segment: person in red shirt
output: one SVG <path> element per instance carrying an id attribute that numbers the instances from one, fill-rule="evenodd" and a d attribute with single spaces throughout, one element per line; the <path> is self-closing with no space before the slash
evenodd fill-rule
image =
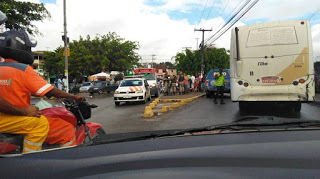
<path id="1" fill-rule="evenodd" d="M 41 115 L 38 109 L 30 104 L 30 100 L 31 94 L 37 96 L 43 97 L 44 96 L 62 98 L 67 98 L 77 100 L 83 100 L 83 95 L 74 95 L 66 93 L 56 88 L 49 84 L 41 77 L 36 73 L 30 65 L 33 63 L 33 57 L 31 54 L 31 47 L 35 47 L 36 43 L 25 31 L 15 30 L 11 30 L 0 34 L 0 56 L 6 60 L 0 64 L 0 97 L 16 108 L 20 113 L 14 110 L 0 111 L 0 133 L 5 133 L 20 134 L 24 135 L 23 150 L 24 153 L 41 150 L 42 145 L 45 141 L 49 144 L 59 144 L 62 146 L 71 145 L 75 145 L 75 129 L 70 123 L 58 118 L 47 118 Z"/>
<path id="2" fill-rule="evenodd" d="M 196 79 L 194 85 L 194 92 L 198 92 L 198 86 L 199 82 L 198 81 L 200 80 Z"/>

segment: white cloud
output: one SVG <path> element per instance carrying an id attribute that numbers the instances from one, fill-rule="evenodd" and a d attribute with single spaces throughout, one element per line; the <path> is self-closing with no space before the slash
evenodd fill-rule
<path id="1" fill-rule="evenodd" d="M 71 40 L 78 40 L 80 35 L 84 36 L 88 35 L 93 36 L 97 34 L 106 34 L 110 31 L 116 33 L 127 40 L 136 41 L 140 42 L 140 47 L 139 54 L 144 56 L 147 55 L 156 54 L 158 59 L 169 59 L 182 49 L 181 48 L 190 38 L 193 32 L 193 26 L 190 25 L 187 20 L 172 20 L 164 13 L 160 13 L 154 14 L 149 6 L 144 5 L 142 0 L 135 1 L 127 0 L 108 1 L 102 0 L 87 1 L 83 0 L 67 0 L 67 17 L 68 33 Z M 53 50 L 57 47 L 63 44 L 61 37 L 63 30 L 63 21 L 62 0 L 58 0 L 56 4 L 45 4 L 52 16 L 51 21 L 35 22 L 43 36 L 38 36 L 38 45 L 35 50 Z M 150 60 L 151 56 L 144 59 Z"/>
<path id="2" fill-rule="evenodd" d="M 198 43 L 199 44 L 202 36 L 200 32 L 194 32 L 194 26 L 189 23 L 187 19 L 177 20 L 171 19 L 166 13 L 170 11 L 190 12 L 195 8 L 201 11 L 207 1 L 201 0 L 156 0 L 164 5 L 157 6 L 149 6 L 145 4 L 148 0 L 93 0 L 89 1 L 85 0 L 67 0 L 67 15 L 68 33 L 71 40 L 78 40 L 80 35 L 83 36 L 89 35 L 93 37 L 97 34 L 106 34 L 109 32 L 115 32 L 123 38 L 127 40 L 136 41 L 140 42 L 140 47 L 139 54 L 143 56 L 144 60 L 151 61 L 151 54 L 156 54 L 157 60 L 170 60 L 176 53 L 181 51 L 183 47 L 187 47 L 192 46 L 192 50 L 198 46 L 195 38 L 199 38 Z M 282 1 L 268 0 L 261 0 L 236 26 L 245 24 L 241 22 L 260 22 L 300 17 L 304 15 L 311 14 L 318 7 L 320 7 L 320 1 L 313 0 L 286 0 Z M 38 45 L 36 50 L 53 50 L 57 47 L 63 44 L 61 37 L 63 30 L 63 0 L 57 0 L 56 4 L 45 4 L 53 19 L 35 23 L 44 37 L 38 36 Z M 206 21 L 202 20 L 198 27 L 208 29 L 213 28 L 214 31 L 220 28 L 225 22 L 220 16 Z M 230 29 L 220 39 L 215 42 L 216 46 L 229 49 L 230 43 Z M 215 6 L 211 13 L 213 15 L 220 15 L 222 7 L 223 9 L 227 1 L 216 0 Z M 320 34 L 313 39 L 314 55 L 320 55 Z M 240 2 L 237 0 L 230 0 L 224 14 L 228 14 Z M 312 32 L 313 36 L 320 32 L 320 24 L 312 25 Z M 205 32 L 205 39 L 214 34 L 214 32 Z M 213 0 L 208 0 L 207 8 L 211 7 Z M 314 18 L 313 23 L 317 22 L 320 18 Z M 33 2 L 39 2 L 39 0 L 27 0 Z M 201 14 L 195 14 L 198 18 Z M 206 19 L 206 14 L 202 17 Z"/>

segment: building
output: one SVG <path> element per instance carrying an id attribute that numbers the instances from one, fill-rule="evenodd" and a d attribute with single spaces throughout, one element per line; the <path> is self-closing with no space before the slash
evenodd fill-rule
<path id="1" fill-rule="evenodd" d="M 49 76 L 50 75 L 46 73 L 43 68 L 44 66 L 44 51 L 33 51 L 32 54 L 34 58 L 34 63 L 32 65 L 33 69 L 37 72 L 37 74 L 41 76 L 48 81 L 50 81 L 51 83 Z"/>
<path id="2" fill-rule="evenodd" d="M 33 68 L 36 69 L 41 70 L 39 69 L 43 69 L 44 63 L 44 52 L 42 51 L 36 51 L 32 52 L 32 54 L 34 58 Z"/>
<path id="3" fill-rule="evenodd" d="M 162 79 L 167 73 L 166 71 L 167 67 L 165 66 L 158 66 L 156 69 L 158 78 Z"/>
<path id="4" fill-rule="evenodd" d="M 173 68 L 167 68 L 166 70 L 167 74 L 171 76 L 172 75 L 177 75 L 177 69 Z"/>

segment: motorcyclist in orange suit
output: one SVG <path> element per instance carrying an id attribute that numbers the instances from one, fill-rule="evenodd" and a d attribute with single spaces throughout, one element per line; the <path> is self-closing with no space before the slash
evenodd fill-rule
<path id="1" fill-rule="evenodd" d="M 60 98 L 67 98 L 77 100 L 83 100 L 83 95 L 74 95 L 66 93 L 56 88 L 49 84 L 33 70 L 31 66 L 34 60 L 31 54 L 31 47 L 35 47 L 36 43 L 25 31 L 15 30 L 11 30 L 0 34 L 0 56 L 6 60 L 2 63 L 0 63 L 0 97 L 2 98 L 0 101 L 0 133 L 8 133 L 24 135 L 23 149 L 23 153 L 32 152 L 41 150 L 43 142 L 50 144 L 59 144 L 62 146 L 71 146 L 76 144 L 75 137 L 75 129 L 73 125 L 59 118 L 47 118 L 40 114 L 40 111 L 35 107 L 30 105 L 30 100 L 31 94 L 37 96 L 43 97 L 44 96 Z"/>

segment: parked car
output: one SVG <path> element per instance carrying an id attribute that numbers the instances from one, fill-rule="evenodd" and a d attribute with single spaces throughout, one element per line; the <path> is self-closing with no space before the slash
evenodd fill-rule
<path id="1" fill-rule="evenodd" d="M 117 83 L 113 83 L 109 81 L 107 81 L 107 83 L 106 92 L 109 93 L 112 91 L 115 91 L 118 87 L 119 85 Z"/>
<path id="2" fill-rule="evenodd" d="M 81 93 L 84 92 L 88 92 L 89 88 L 93 85 L 92 84 L 91 82 L 87 82 L 83 83 L 81 87 L 80 86 L 79 90 Z"/>
<path id="3" fill-rule="evenodd" d="M 118 85 L 116 84 L 111 84 L 111 82 L 109 81 L 99 81 L 101 82 L 96 82 L 93 86 L 89 88 L 89 93 L 92 94 L 96 93 L 100 94 L 104 92 L 110 93 L 111 91 L 115 91 L 117 89 Z"/>
<path id="4" fill-rule="evenodd" d="M 215 94 L 215 93 L 217 90 L 216 86 L 215 85 L 215 76 L 219 71 L 219 69 L 213 69 L 208 72 L 206 82 L 206 95 L 208 98 Z M 230 69 L 223 69 L 223 74 L 225 78 L 225 88 L 224 92 L 226 93 L 230 93 Z"/>

